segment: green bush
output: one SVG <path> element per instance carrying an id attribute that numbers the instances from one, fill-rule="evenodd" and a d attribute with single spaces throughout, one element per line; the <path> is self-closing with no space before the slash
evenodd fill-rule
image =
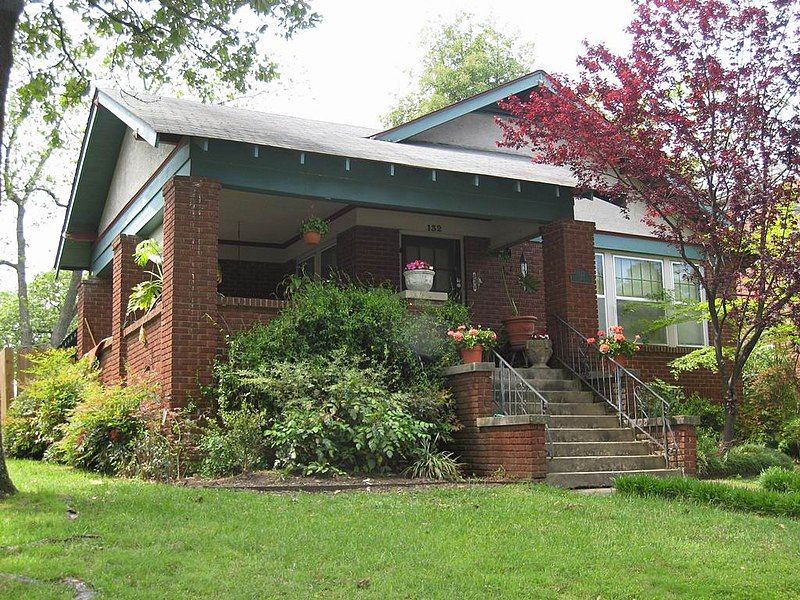
<path id="1" fill-rule="evenodd" d="M 700 427 L 719 432 L 723 429 L 725 417 L 724 407 L 720 404 L 693 393 L 687 396 L 683 387 L 665 382 L 659 379 L 655 379 L 648 384 L 656 392 L 669 402 L 672 415 L 690 415 L 700 417 Z"/>
<path id="2" fill-rule="evenodd" d="M 780 435 L 778 447 L 782 451 L 796 459 L 800 459 L 800 418 L 795 418 L 784 425 Z"/>
<path id="3" fill-rule="evenodd" d="M 219 412 L 220 422 L 211 424 L 200 440 L 200 448 L 204 455 L 199 471 L 204 475 L 210 477 L 243 473 L 267 467 L 269 462 L 269 454 L 265 432 L 267 423 L 266 414 L 263 410 L 257 410 L 247 407 L 237 410 Z"/>
<path id="4" fill-rule="evenodd" d="M 221 406 L 230 410 L 246 404 L 257 407 L 265 406 L 269 401 L 254 387 L 242 381 L 241 372 L 263 371 L 279 363 L 310 359 L 340 350 L 363 367 L 378 366 L 385 370 L 387 384 L 391 390 L 428 389 L 441 383 L 441 366 L 455 362 L 455 354 L 446 337 L 447 328 L 456 322 L 468 322 L 467 308 L 452 302 L 440 307 L 424 306 L 419 314 L 412 314 L 404 302 L 390 288 L 365 288 L 349 283 L 336 283 L 328 281 L 294 280 L 289 306 L 267 325 L 257 325 L 228 338 L 228 359 L 216 364 L 217 395 Z"/>
<path id="5" fill-rule="evenodd" d="M 772 467 L 762 472 L 759 478 L 759 484 L 764 489 L 779 492 L 793 492 L 800 493 L 800 472 L 777 467 Z"/>
<path id="6" fill-rule="evenodd" d="M 70 412 L 90 390 L 95 391 L 99 388 L 97 371 L 93 363 L 86 359 L 74 361 L 74 350 L 51 349 L 40 353 L 30 355 L 31 367 L 27 372 L 31 379 L 24 390 L 11 405 L 4 432 L 5 449 L 10 457 L 41 459 L 50 446 L 61 439 Z"/>
<path id="7" fill-rule="evenodd" d="M 703 478 L 750 477 L 758 476 L 763 471 L 770 467 L 779 467 L 789 469 L 793 468 L 794 462 L 790 457 L 780 451 L 755 444 L 746 444 L 731 448 L 724 456 L 710 455 L 704 456 L 702 461 L 698 452 L 698 475 Z"/>
<path id="8" fill-rule="evenodd" d="M 133 451 L 145 430 L 145 417 L 140 409 L 144 403 L 158 403 L 157 395 L 153 387 L 140 383 L 131 382 L 128 386 L 109 386 L 90 390 L 89 396 L 74 409 L 66 426 L 64 438 L 52 446 L 48 458 L 62 462 L 72 466 L 110 474 L 118 474 L 128 467 L 133 457 Z"/>
<path id="9" fill-rule="evenodd" d="M 276 453 L 276 465 L 307 474 L 397 471 L 407 464 L 425 441 L 438 435 L 447 438 L 453 429 L 454 419 L 449 396 L 440 392 L 426 396 L 411 392 L 391 392 L 387 384 L 390 376 L 387 370 L 378 366 L 360 367 L 341 351 L 330 356 L 293 363 L 284 363 L 272 372 L 258 375 L 258 385 L 270 394 L 275 410 L 267 434 Z M 255 375 L 249 384 L 256 384 Z"/>
<path id="10" fill-rule="evenodd" d="M 755 490 L 730 485 L 723 483 L 702 481 L 691 478 L 672 477 L 660 478 L 648 475 L 628 475 L 617 478 L 614 482 L 614 486 L 619 494 L 693 501 L 702 504 L 727 509 L 769 515 L 800 518 L 800 493 L 785 493 L 763 490 Z"/>

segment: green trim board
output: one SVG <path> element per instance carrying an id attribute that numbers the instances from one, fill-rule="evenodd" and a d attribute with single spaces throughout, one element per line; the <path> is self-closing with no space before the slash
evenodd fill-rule
<path id="1" fill-rule="evenodd" d="M 494 88 L 478 94 L 374 135 L 374 139 L 393 142 L 403 141 L 413 136 L 443 124 L 461 116 L 488 106 L 541 84 L 548 84 L 550 78 L 544 71 L 538 70 Z"/>
<path id="2" fill-rule="evenodd" d="M 103 270 L 111 261 L 113 255 L 112 246 L 113 241 L 119 234 L 138 234 L 144 230 L 152 230 L 159 214 L 163 211 L 164 201 L 161 188 L 175 175 L 191 175 L 191 169 L 189 144 L 184 144 L 176 149 L 173 155 L 159 169 L 149 182 L 118 216 L 112 224 L 105 230 L 92 248 L 91 259 L 91 271 L 96 274 Z"/>
<path id="3" fill-rule="evenodd" d="M 670 257 L 681 258 L 679 250 L 667 242 L 657 239 L 649 239 L 621 234 L 595 233 L 594 244 L 596 249 L 601 250 Z M 703 256 L 699 249 L 692 247 L 687 249 L 688 257 L 693 260 L 701 260 Z"/>
<path id="4" fill-rule="evenodd" d="M 307 198 L 316 198 L 356 205 L 405 210 L 436 214 L 496 219 L 510 219 L 543 222 L 574 217 L 571 190 L 566 187 L 480 176 L 477 186 L 475 176 L 465 173 L 406 167 L 378 162 L 267 147 L 261 147 L 256 157 L 251 145 L 217 140 L 205 140 L 203 145 L 191 144 L 191 174 L 219 179 L 224 187 L 246 191 Z"/>

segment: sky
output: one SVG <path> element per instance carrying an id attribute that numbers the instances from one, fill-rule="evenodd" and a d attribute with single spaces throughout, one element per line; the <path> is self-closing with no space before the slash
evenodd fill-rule
<path id="1" fill-rule="evenodd" d="M 438 23 L 451 21 L 463 13 L 472 13 L 478 21 L 490 20 L 501 31 L 518 34 L 522 41 L 533 45 L 533 65 L 554 74 L 575 72 L 575 58 L 581 52 L 582 40 L 605 43 L 614 51 L 625 52 L 630 41 L 624 30 L 633 15 L 630 0 L 560 0 L 556 2 L 535 0 L 407 0 L 401 3 L 378 0 L 311 0 L 312 7 L 323 16 L 316 28 L 297 33 L 291 40 L 275 42 L 274 51 L 282 77 L 264 86 L 244 102 L 249 108 L 288 115 L 380 128 L 381 117 L 389 111 L 397 97 L 413 88 L 413 80 L 409 75 L 418 70 L 423 53 L 423 30 Z M 46 213 L 39 211 L 29 216 L 33 226 L 29 235 L 28 261 L 30 277 L 53 266 L 63 214 L 51 210 Z M 55 167 L 68 181 L 72 180 L 76 156 Z M 14 276 L 8 268 L 0 272 L 0 288 L 14 289 Z M 4 239 L 13 237 L 13 221 L 4 215 L 0 224 Z"/>

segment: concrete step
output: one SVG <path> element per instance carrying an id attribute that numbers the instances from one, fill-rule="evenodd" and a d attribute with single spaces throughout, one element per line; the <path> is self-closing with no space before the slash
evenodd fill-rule
<path id="1" fill-rule="evenodd" d="M 572 375 L 564 369 L 552 369 L 548 367 L 525 367 L 514 369 L 524 378 L 536 379 L 559 380 L 569 380 L 573 379 Z"/>
<path id="2" fill-rule="evenodd" d="M 550 418 L 550 428 L 554 429 L 561 428 L 610 428 L 619 427 L 619 422 L 618 417 L 611 415 L 591 415 L 587 416 L 577 415 L 557 415 L 553 414 Z"/>
<path id="3" fill-rule="evenodd" d="M 682 476 L 681 469 L 665 469 L 657 469 L 630 471 L 607 471 L 585 472 L 561 473 L 549 473 L 546 477 L 546 483 L 559 487 L 575 489 L 578 488 L 594 488 L 611 487 L 613 479 L 621 475 L 634 474 L 644 474 L 663 477 L 672 476 Z"/>
<path id="4" fill-rule="evenodd" d="M 587 442 L 553 442 L 553 453 L 555 457 L 605 456 L 644 455 L 649 453 L 651 449 L 649 442 L 635 441 L 604 441 L 602 442 L 591 441 Z"/>
<path id="5" fill-rule="evenodd" d="M 548 462 L 548 473 L 598 472 L 617 471 L 638 471 L 665 468 L 665 461 L 663 456 L 649 455 L 617 456 L 586 456 L 556 457 Z"/>
<path id="6" fill-rule="evenodd" d="M 631 442 L 636 441 L 632 429 L 615 427 L 611 428 L 556 428 L 550 427 L 548 430 L 553 442 L 609 442 Z"/>
<path id="7" fill-rule="evenodd" d="M 546 399 L 551 402 L 566 402 L 570 403 L 581 402 L 592 403 L 594 399 L 592 392 L 588 391 L 558 390 L 539 390 Z"/>
<path id="8" fill-rule="evenodd" d="M 605 403 L 587 403 L 581 402 L 577 403 L 559 402 L 548 403 L 550 415 L 569 415 L 600 416 L 608 414 Z"/>
<path id="9" fill-rule="evenodd" d="M 550 379 L 528 378 L 526 381 L 533 387 L 540 391 L 582 391 L 583 389 L 581 384 L 578 380 L 562 379 Z"/>

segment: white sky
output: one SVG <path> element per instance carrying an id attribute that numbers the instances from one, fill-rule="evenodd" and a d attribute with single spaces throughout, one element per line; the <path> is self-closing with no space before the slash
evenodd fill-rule
<path id="1" fill-rule="evenodd" d="M 263 87 L 263 91 L 245 103 L 252 109 L 353 124 L 379 127 L 381 116 L 388 112 L 396 97 L 411 89 L 409 71 L 417 69 L 422 57 L 421 30 L 440 21 L 449 21 L 466 12 L 473 13 L 480 20 L 491 19 L 498 29 L 519 34 L 522 40 L 534 45 L 534 65 L 551 73 L 574 73 L 575 56 L 581 52 L 581 41 L 604 42 L 614 50 L 624 51 L 629 41 L 623 30 L 633 15 L 630 0 L 561 0 L 556 2 L 500 0 L 407 0 L 401 3 L 378 0 L 311 0 L 313 8 L 324 18 L 316 28 L 298 33 L 292 40 L 280 43 L 276 51 L 282 78 Z M 29 276 L 52 267 L 63 215 L 50 213 L 30 215 L 33 227 L 29 236 Z M 5 268 L 0 274 L 0 288 L 14 288 L 14 280 L 9 270 Z M 3 217 L 0 227 L 4 239 L 13 237 L 13 221 Z M 71 182 L 75 163 L 57 167 L 67 182 Z"/>

